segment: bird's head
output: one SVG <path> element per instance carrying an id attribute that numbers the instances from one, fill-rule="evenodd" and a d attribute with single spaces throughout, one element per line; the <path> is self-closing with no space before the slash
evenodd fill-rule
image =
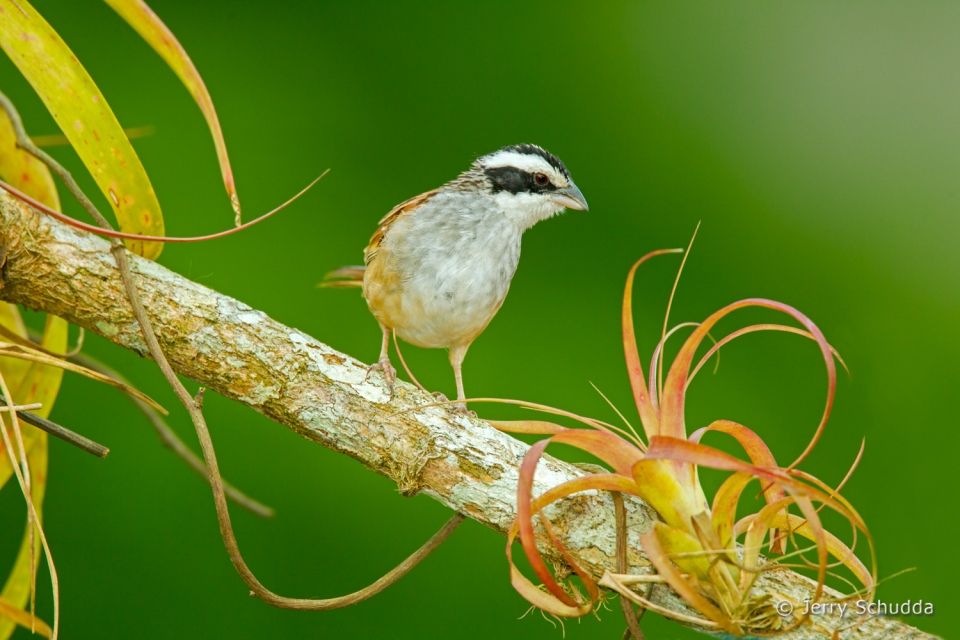
<path id="1" fill-rule="evenodd" d="M 476 159 L 470 173 L 482 178 L 484 184 L 502 212 L 526 228 L 567 208 L 587 211 L 588 206 L 584 196 L 573 182 L 569 172 L 560 159 L 537 145 L 524 144 L 507 147 Z"/>

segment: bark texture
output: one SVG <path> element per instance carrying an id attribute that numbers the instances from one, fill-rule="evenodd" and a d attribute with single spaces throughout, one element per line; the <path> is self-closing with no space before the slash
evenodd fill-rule
<path id="1" fill-rule="evenodd" d="M 423 493 L 503 534 L 515 520 L 518 467 L 528 446 L 480 421 L 439 406 L 399 413 L 435 400 L 408 384 L 399 381 L 391 398 L 379 373 L 368 376 L 366 365 L 236 300 L 191 281 L 151 261 L 131 256 L 132 269 L 164 351 L 176 371 L 204 386 L 251 407 L 311 441 L 353 457 L 368 468 L 395 481 L 403 494 Z M 0 190 L 0 299 L 55 314 L 140 354 L 148 356 L 107 241 L 50 219 Z M 548 510 L 553 525 L 579 563 L 599 579 L 604 570 L 617 568 L 613 501 L 607 493 L 587 492 L 562 501 Z M 765 573 L 754 588 L 778 601 L 790 600 L 800 607 L 813 594 L 813 582 L 791 570 L 779 569 Z M 630 572 L 647 572 L 650 564 L 640 551 L 638 534 L 648 530 L 656 516 L 641 500 L 626 498 Z M 920 639 L 933 637 L 894 619 L 874 618 L 839 637 Z M 534 492 L 539 493 L 586 472 L 546 455 L 537 470 Z M 781 637 L 792 639 L 830 638 L 843 621 L 830 616 L 814 618 L 810 624 Z M 651 599 L 672 610 L 693 613 L 669 588 L 657 587 Z M 562 561 L 544 545 L 545 555 L 562 567 Z"/>

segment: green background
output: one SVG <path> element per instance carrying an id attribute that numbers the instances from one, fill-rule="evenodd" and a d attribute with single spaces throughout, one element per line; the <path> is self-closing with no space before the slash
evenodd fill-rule
<path id="1" fill-rule="evenodd" d="M 956 541 L 957 390 L 960 385 L 960 181 L 960 4 L 946 2 L 458 3 L 155 1 L 150 3 L 181 40 L 203 75 L 219 110 L 247 219 L 280 203 L 329 166 L 331 174 L 292 208 L 250 231 L 208 244 L 168 245 L 159 262 L 369 363 L 378 355 L 379 331 L 358 294 L 315 289 L 326 270 L 359 261 L 378 219 L 395 204 L 453 178 L 477 156 L 522 141 L 540 143 L 563 159 L 592 207 L 541 224 L 528 233 L 512 291 L 497 318 L 472 347 L 464 368 L 468 394 L 528 399 L 612 420 L 612 412 L 589 386 L 592 381 L 626 412 L 631 401 L 619 338 L 619 306 L 625 272 L 634 260 L 651 249 L 685 245 L 699 220 L 703 225 L 679 288 L 671 320 L 695 321 L 736 298 L 763 296 L 793 304 L 816 321 L 849 364 L 853 376 L 840 376 L 835 415 L 805 469 L 833 484 L 842 478 L 865 436 L 866 456 L 846 491 L 877 538 L 881 576 L 916 567 L 879 588 L 882 600 L 931 600 L 937 613 L 907 621 L 941 635 L 960 627 L 960 615 L 949 600 L 959 553 Z M 558 638 L 561 634 L 536 614 L 517 621 L 527 605 L 509 586 L 503 538 L 471 521 L 399 585 L 358 607 L 326 613 L 283 612 L 251 599 L 225 556 L 208 488 L 161 444 L 134 406 L 112 390 L 72 375 L 65 383 L 52 418 L 111 447 L 109 459 L 99 461 L 53 441 L 46 522 L 61 580 L 63 638 L 490 638 Z M 224 476 L 277 509 L 272 521 L 232 509 L 242 551 L 264 584 L 285 595 L 331 597 L 365 586 L 417 547 L 451 515 L 428 497 L 402 498 L 392 484 L 345 457 L 312 445 L 243 406 L 210 394 L 205 405 Z M 161 200 L 169 235 L 203 234 L 229 227 L 233 220 L 203 117 L 166 65 L 106 5 L 92 0 L 37 0 L 36 4 L 88 68 L 124 126 L 156 125 L 155 135 L 134 142 Z M 793 335 L 752 335 L 725 349 L 718 374 L 698 377 L 687 406 L 690 429 L 720 417 L 737 420 L 759 431 L 784 463 L 802 451 L 823 406 L 825 376 L 815 345 Z M 189 422 L 154 365 L 89 334 L 86 350 L 117 368 L 174 412 L 170 422 L 188 442 L 195 442 Z M 644 362 L 650 358 L 678 259 L 663 258 L 640 273 L 636 319 Z M 54 133 L 56 125 L 7 59 L 0 61 L 0 83 L 19 107 L 32 134 Z M 22 499 L 11 484 L 0 495 L 0 567 L 9 566 L 22 530 Z M 455 392 L 445 353 L 406 347 L 407 358 L 428 388 Z M 568 638 L 619 638 L 623 623 L 618 611 L 566 624 Z M 688 638 L 696 635 L 650 614 L 645 623 L 649 638 Z M 94 185 L 67 148 L 53 150 L 94 194 Z M 721 325 L 781 319 L 756 311 Z M 48 588 L 41 577 L 41 612 L 50 617 Z M 518 415 L 481 406 L 481 415 Z"/>

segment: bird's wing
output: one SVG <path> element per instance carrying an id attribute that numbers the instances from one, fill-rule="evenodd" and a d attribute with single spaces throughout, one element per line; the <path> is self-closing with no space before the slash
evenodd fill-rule
<path id="1" fill-rule="evenodd" d="M 379 223 L 378 228 L 374 234 L 365 250 L 365 264 L 369 265 L 379 249 L 387 232 L 392 224 L 404 214 L 409 214 L 424 204 L 438 193 L 439 189 L 435 189 L 424 193 L 409 199 L 398 205 L 387 214 Z"/>

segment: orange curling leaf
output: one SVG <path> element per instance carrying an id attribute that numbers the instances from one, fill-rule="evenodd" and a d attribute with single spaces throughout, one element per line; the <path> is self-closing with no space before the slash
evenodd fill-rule
<path id="1" fill-rule="evenodd" d="M 768 446 L 757 433 L 743 425 L 727 420 L 718 420 L 692 433 L 689 439 L 691 442 L 698 443 L 703 434 L 710 430 L 732 435 L 744 449 L 753 464 L 759 466 L 774 467 L 778 466 L 774 457 Z M 768 503 L 784 497 L 783 491 L 778 486 L 774 485 L 767 488 L 765 493 Z"/>
<path id="2" fill-rule="evenodd" d="M 525 455 L 520 468 L 518 486 L 518 513 L 514 528 L 518 531 L 521 544 L 534 571 L 548 590 L 563 604 L 570 607 L 580 606 L 560 586 L 553 577 L 537 549 L 532 519 L 545 505 L 578 491 L 593 489 L 608 489 L 620 491 L 636 489 L 628 478 L 612 474 L 597 474 L 579 478 L 556 487 L 534 501 L 532 494 L 533 479 L 538 462 L 548 444 L 552 441 L 574 444 L 604 460 L 604 454 L 609 454 L 610 442 L 605 438 L 621 439 L 611 434 L 600 432 L 575 430 L 571 429 L 545 440 L 535 443 Z M 543 519 L 544 525 L 554 544 L 594 596 L 596 587 L 592 580 L 573 560 L 550 529 L 550 525 Z M 513 540 L 513 529 L 508 539 L 508 553 Z M 626 464 L 615 457 L 612 466 Z"/>
<path id="3" fill-rule="evenodd" d="M 582 491 L 595 490 L 617 491 L 627 493 L 636 491 L 636 485 L 627 478 L 614 474 L 593 474 L 566 481 L 525 504 L 518 502 L 518 516 L 508 534 L 507 555 L 511 570 L 511 580 L 519 592 L 532 604 L 561 617 L 576 617 L 588 613 L 591 608 L 588 604 L 576 604 L 562 589 L 547 569 L 535 544 L 523 547 L 528 559 L 550 594 L 535 588 L 516 568 L 512 560 L 512 545 L 521 530 L 528 530 L 532 540 L 532 518 L 553 502 Z M 564 551 L 563 554 L 592 594 L 596 588 L 593 582 Z M 521 484 L 526 486 L 525 491 L 530 494 L 531 485 L 524 483 L 532 478 L 532 473 L 526 475 L 521 467 Z M 545 447 L 544 440 L 538 452 L 526 454 L 538 459 Z M 548 524 L 547 531 L 555 545 L 558 541 Z M 546 602 L 550 606 L 543 606 L 540 602 Z M 558 591 L 564 598 L 559 600 Z M 518 582 L 526 586 L 519 588 Z"/>
<path id="4" fill-rule="evenodd" d="M 876 582 L 875 578 L 849 547 L 833 534 L 824 530 L 827 551 L 849 569 L 867 589 L 871 588 Z M 788 529 L 794 533 L 813 541 L 817 539 L 813 530 L 805 519 L 793 514 L 780 512 L 771 520 L 772 527 Z"/>
<path id="5" fill-rule="evenodd" d="M 646 386 L 646 379 L 638 350 L 633 320 L 632 303 L 632 294 L 635 274 L 638 267 L 650 258 L 661 255 L 673 253 L 683 253 L 682 249 L 656 250 L 647 254 L 635 263 L 629 271 L 624 291 L 622 310 L 622 335 L 628 374 L 640 418 L 648 438 L 659 432 L 659 418 L 651 403 Z"/>
<path id="6" fill-rule="evenodd" d="M 796 334 L 816 341 L 815 335 L 801 329 L 791 326 L 768 323 L 748 326 L 737 330 L 729 334 L 719 341 L 717 341 L 701 359 L 691 373 L 687 382 L 687 387 L 699 371 L 718 350 L 733 340 L 746 334 L 764 331 L 776 331 Z M 830 349 L 834 356 L 849 374 L 849 369 L 838 351 L 831 346 Z"/>
<path id="7" fill-rule="evenodd" d="M 677 460 L 696 465 L 733 472 L 744 471 L 769 482 L 777 483 L 796 498 L 813 499 L 828 506 L 842 515 L 862 531 L 867 532 L 866 526 L 859 514 L 840 495 L 830 495 L 831 490 L 824 491 L 800 481 L 790 469 L 754 466 L 724 452 L 697 443 L 666 437 L 654 437 L 646 455 L 647 459 Z"/>
<path id="8" fill-rule="evenodd" d="M 535 573 L 550 593 L 564 605 L 575 608 L 581 605 L 563 590 L 553 577 L 543 560 L 537 548 L 532 520 L 532 487 L 534 474 L 537 464 L 550 440 L 544 440 L 534 444 L 525 455 L 519 471 L 518 494 L 518 511 L 516 523 L 518 527 L 521 544 Z M 508 536 L 508 554 L 511 548 L 512 538 Z"/>
<path id="9" fill-rule="evenodd" d="M 748 307 L 762 307 L 781 311 L 795 318 L 813 335 L 820 348 L 828 374 L 828 386 L 826 403 L 821 420 L 809 444 L 790 467 L 794 467 L 806 457 L 814 447 L 825 427 L 831 411 L 836 388 L 836 369 L 831 348 L 819 328 L 808 318 L 798 310 L 788 305 L 771 300 L 756 298 L 743 300 L 730 304 L 709 316 L 689 337 L 674 360 L 665 383 L 664 396 L 661 400 L 661 435 L 685 439 L 684 410 L 685 393 L 690 369 L 695 352 L 712 327 L 725 316 L 736 310 Z"/>
<path id="10" fill-rule="evenodd" d="M 643 457 L 641 452 L 624 439 L 614 433 L 579 429 L 566 429 L 544 442 L 552 442 L 572 445 L 597 457 L 613 467 L 616 472 L 625 476 L 630 477 L 634 465 Z"/>
<path id="11" fill-rule="evenodd" d="M 706 427 L 700 429 L 691 434 L 689 441 L 698 442 L 703 434 L 708 431 L 718 431 L 732 436 L 741 444 L 750 459 L 755 465 L 762 466 L 777 467 L 774 456 L 764 441 L 752 430 L 735 422 L 724 420 L 719 420 Z M 777 484 L 768 484 L 763 491 L 768 503 L 774 502 L 786 496 L 783 489 Z M 776 553 L 782 552 L 782 541 L 775 530 L 772 537 L 771 552 Z M 735 513 L 731 518 L 729 524 L 734 521 Z"/>

